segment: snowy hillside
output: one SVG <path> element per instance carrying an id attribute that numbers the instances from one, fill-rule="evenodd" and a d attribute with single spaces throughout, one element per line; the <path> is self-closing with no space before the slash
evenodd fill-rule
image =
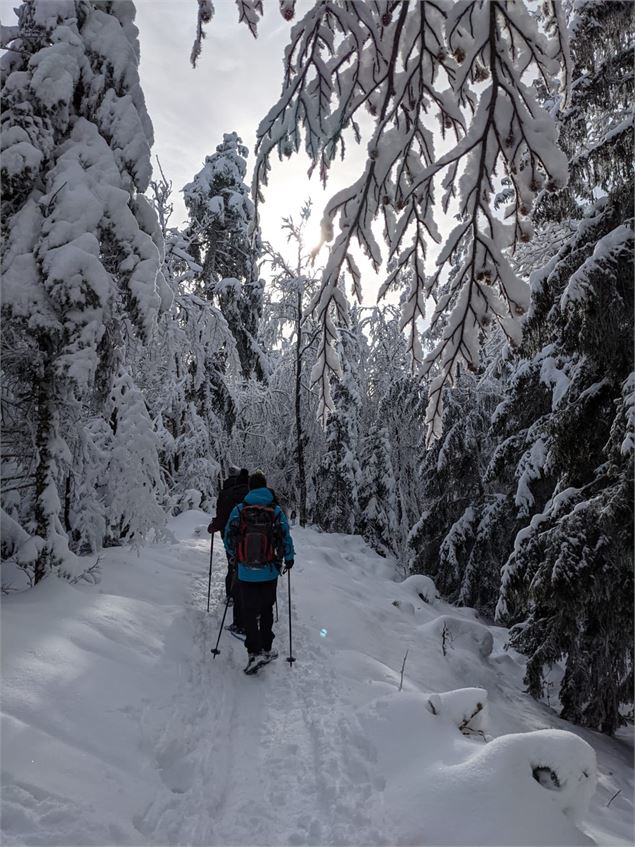
<path id="1" fill-rule="evenodd" d="M 503 650 L 505 629 L 483 626 L 472 610 L 450 607 L 436 597 L 431 581 L 418 575 L 396 584 L 391 564 L 370 551 L 359 538 L 294 529 L 298 560 L 292 574 L 294 667 L 288 667 L 287 582 L 279 586 L 278 660 L 252 677 L 244 677 L 245 646 L 224 631 L 217 659 L 210 654 L 219 629 L 224 555 L 215 549 L 212 610 L 206 614 L 209 537 L 195 531 L 209 519 L 202 512 L 189 512 L 171 522 L 175 543 L 146 547 L 139 556 L 121 548 L 104 551 L 101 583 L 71 585 L 51 577 L 29 592 L 3 599 L 3 843 L 8 845 L 241 844 L 459 844 L 516 845 L 630 844 L 633 818 L 632 742 L 625 732 L 613 739 L 571 726 L 522 693 L 521 657 Z M 485 706 L 468 724 L 477 732 L 465 737 L 457 726 L 469 719 L 479 701 Z M 399 690 L 405 650 L 403 689 Z"/>

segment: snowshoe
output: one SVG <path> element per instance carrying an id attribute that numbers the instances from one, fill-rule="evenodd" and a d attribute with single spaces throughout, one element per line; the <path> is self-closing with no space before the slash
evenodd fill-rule
<path id="1" fill-rule="evenodd" d="M 243 628 L 239 627 L 234 624 L 232 624 L 225 627 L 228 632 L 235 637 L 244 642 L 246 637 L 246 632 Z"/>
<path id="2" fill-rule="evenodd" d="M 266 651 L 265 650 L 264 654 L 265 663 L 268 663 L 274 659 L 278 658 L 279 654 L 275 648 L 270 649 L 272 650 Z"/>
<path id="3" fill-rule="evenodd" d="M 247 665 L 244 669 L 244 673 L 248 675 L 253 675 L 263 666 L 268 663 L 264 653 L 260 653 L 258 654 L 249 654 L 249 657 Z"/>

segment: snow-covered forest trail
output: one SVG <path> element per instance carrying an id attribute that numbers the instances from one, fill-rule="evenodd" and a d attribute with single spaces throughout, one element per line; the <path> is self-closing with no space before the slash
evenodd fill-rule
<path id="1" fill-rule="evenodd" d="M 72 585 L 50 578 L 31 592 L 4 599 L 3 620 L 3 843 L 7 845 L 377 845 L 450 844 L 527 845 L 630 844 L 633 822 L 632 738 L 626 732 L 613 739 L 573 727 L 522 692 L 522 657 L 502 649 L 506 630 L 485 626 L 471 609 L 450 607 L 436 596 L 431 581 L 421 575 L 399 582 L 392 563 L 373 553 L 359 537 L 292 529 L 298 557 L 292 574 L 294 667 L 288 666 L 288 604 L 286 579 L 279 582 L 279 621 L 274 625 L 280 657 L 251 678 L 244 675 L 245 645 L 223 632 L 218 658 L 212 658 L 222 614 L 226 560 L 216 538 L 210 614 L 206 613 L 209 544 L 204 513 L 188 512 L 171 521 L 174 543 L 144 547 L 139 556 L 121 547 L 104 552 L 101 583 Z M 460 712 L 478 699 L 487 702 L 486 738 L 459 733 Z M 561 782 L 558 790 L 531 777 L 535 766 L 552 768 Z M 593 745 L 598 757 L 598 784 L 587 813 L 584 800 L 593 789 L 594 754 L 581 738 Z M 427 700 L 444 691 L 434 716 Z M 406 649 L 403 690 L 398 690 Z M 38 631 L 27 625 L 36 616 Z"/>
<path id="2" fill-rule="evenodd" d="M 153 842 L 208 844 L 390 844 L 392 838 L 384 834 L 369 802 L 376 789 L 385 787 L 373 773 L 374 752 L 359 727 L 344 715 L 348 710 L 328 653 L 311 634 L 311 623 L 294 614 L 293 649 L 298 661 L 292 669 L 286 659 L 289 654 L 287 580 L 280 580 L 278 598 L 277 646 L 280 658 L 254 677 L 245 677 L 241 671 L 247 661 L 244 645 L 223 631 L 220 644 L 221 654 L 214 660 L 210 653 L 216 639 L 224 606 L 225 558 L 217 538 L 212 585 L 211 615 L 206 615 L 207 577 L 196 578 L 190 609 L 195 637 L 188 677 L 170 705 L 166 707 L 162 728 L 154 727 L 146 741 L 154 744 L 164 787 L 135 825 Z M 209 537 L 183 541 L 185 548 L 208 557 Z M 302 548 L 294 575 L 302 572 Z"/>

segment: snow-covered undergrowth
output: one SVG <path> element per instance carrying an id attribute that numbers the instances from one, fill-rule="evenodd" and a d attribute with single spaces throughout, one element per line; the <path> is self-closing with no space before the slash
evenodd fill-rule
<path id="1" fill-rule="evenodd" d="M 417 576 L 397 584 L 392 565 L 369 550 L 360 538 L 293 529 L 298 556 L 292 573 L 294 666 L 288 667 L 287 581 L 279 586 L 278 659 L 253 678 L 244 676 L 245 646 L 224 632 L 217 660 L 211 657 L 220 622 L 224 554 L 215 549 L 211 613 L 206 613 L 209 536 L 195 531 L 209 519 L 202 512 L 189 512 L 172 521 L 175 544 L 148 546 L 140 554 L 118 548 L 104 552 L 101 583 L 71 585 L 56 578 L 3 601 L 2 824 L 4 845 L 194 844 L 199 845 L 372 845 L 559 845 L 632 843 L 632 744 L 626 732 L 613 739 L 568 725 L 522 693 L 522 658 L 503 649 L 506 630 L 485 626 L 472 610 L 452 608 L 439 599 L 430 580 Z"/>

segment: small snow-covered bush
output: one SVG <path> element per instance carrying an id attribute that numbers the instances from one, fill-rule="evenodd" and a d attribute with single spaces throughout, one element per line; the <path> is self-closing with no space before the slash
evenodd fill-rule
<path id="1" fill-rule="evenodd" d="M 477 652 L 483 657 L 489 656 L 493 648 L 493 635 L 486 626 L 475 621 L 446 615 L 442 615 L 419 627 L 419 632 L 427 639 L 438 641 L 442 645 L 444 653 L 451 649 L 460 648 L 466 649 L 472 652 Z"/>
<path id="2" fill-rule="evenodd" d="M 440 693 L 429 694 L 428 704 L 433 714 L 446 718 L 452 723 L 456 725 L 463 734 L 483 734 L 487 731 L 488 725 L 487 699 L 488 695 L 486 690 L 481 688 L 463 688 Z"/>
<path id="3" fill-rule="evenodd" d="M 439 597 L 434 581 L 428 576 L 421 574 L 413 574 L 404 580 L 401 585 L 409 594 L 422 600 L 427 603 L 431 603 Z"/>
<path id="4" fill-rule="evenodd" d="M 407 600 L 393 600 L 392 605 L 411 615 L 414 615 L 415 609 L 413 603 Z"/>
<path id="5" fill-rule="evenodd" d="M 201 508 L 202 494 L 198 489 L 187 489 L 182 495 L 179 502 L 179 512 L 188 510 Z"/>
<path id="6" fill-rule="evenodd" d="M 597 765 L 595 751 L 589 744 L 571 732 L 559 730 L 540 730 L 531 732 L 507 735 L 495 739 L 471 758 L 476 770 L 482 766 L 488 774 L 497 773 L 501 780 L 509 780 L 516 785 L 518 795 L 529 792 L 543 794 L 547 788 L 552 802 L 568 817 L 575 822 L 580 822 L 586 813 L 597 783 Z"/>

